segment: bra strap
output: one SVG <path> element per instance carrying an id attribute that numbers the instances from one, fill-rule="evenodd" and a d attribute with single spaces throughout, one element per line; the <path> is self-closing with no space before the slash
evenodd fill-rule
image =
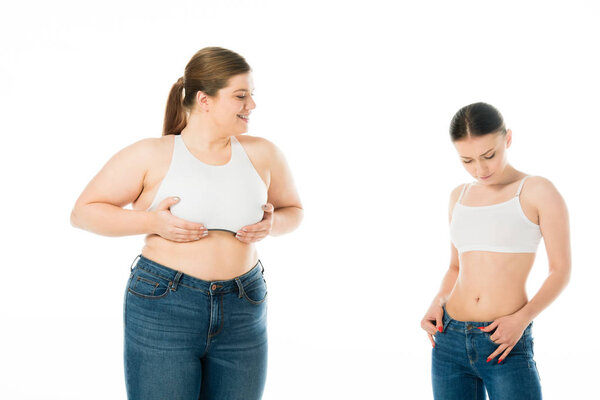
<path id="1" fill-rule="evenodd" d="M 517 197 L 519 196 L 522 189 L 523 185 L 525 181 L 529 176 L 525 176 L 521 181 L 521 182 L 516 193 L 515 197 Z"/>
<path id="2" fill-rule="evenodd" d="M 471 184 L 467 183 L 463 185 L 463 188 L 457 201 L 457 203 L 461 203 L 460 202 L 466 190 L 467 186 L 471 186 L 469 185 Z"/>

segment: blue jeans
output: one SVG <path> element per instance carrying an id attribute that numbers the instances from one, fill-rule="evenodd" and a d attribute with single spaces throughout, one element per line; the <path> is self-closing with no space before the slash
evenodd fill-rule
<path id="1" fill-rule="evenodd" d="M 206 281 L 186 275 L 139 255 L 138 263 L 132 268 L 124 297 L 124 357 L 127 394 L 129 400 L 163 400 L 167 399 L 188 400 L 232 400 L 236 399 L 255 400 L 261 399 L 266 378 L 267 356 L 267 291 L 261 261 L 248 272 L 234 279 L 221 281 Z"/>
<path id="2" fill-rule="evenodd" d="M 490 340 L 491 333 L 482 332 L 478 327 L 488 326 L 492 322 L 481 322 L 457 321 L 450 317 L 444 307 L 443 324 L 443 332 L 437 332 L 434 336 L 436 344 L 432 351 L 432 379 L 434 398 L 446 400 L 462 400 L 467 399 L 482 400 L 486 398 L 485 391 L 491 400 L 511 400 L 542 399 L 541 389 L 538 372 L 533 356 L 532 322 L 524 331 L 522 336 L 509 354 L 502 362 L 498 364 L 498 357 L 488 363 L 487 359 L 499 346 Z"/>

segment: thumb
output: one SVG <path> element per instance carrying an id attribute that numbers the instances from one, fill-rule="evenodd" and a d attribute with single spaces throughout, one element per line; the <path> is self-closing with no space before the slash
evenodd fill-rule
<path id="1" fill-rule="evenodd" d="M 489 332 L 495 329 L 498 325 L 498 320 L 495 320 L 489 325 L 485 327 L 480 327 L 479 329 L 485 332 Z"/>
<path id="2" fill-rule="evenodd" d="M 263 204 L 262 209 L 265 213 L 266 212 L 272 213 L 274 210 L 274 206 L 270 203 L 268 203 L 264 205 Z"/>
<path id="3" fill-rule="evenodd" d="M 180 201 L 180 198 L 175 196 L 173 197 L 168 197 L 162 200 L 157 206 L 157 210 L 166 210 L 168 209 L 173 205 Z"/>

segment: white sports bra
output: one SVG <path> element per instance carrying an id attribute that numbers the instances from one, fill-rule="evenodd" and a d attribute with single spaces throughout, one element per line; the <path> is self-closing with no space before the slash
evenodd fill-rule
<path id="1" fill-rule="evenodd" d="M 461 194 L 453 210 L 450 226 L 450 234 L 452 242 L 460 254 L 469 251 L 484 251 L 514 253 L 535 253 L 542 235 L 539 226 L 528 219 L 521 208 L 519 196 L 527 175 L 522 180 L 514 197 L 507 201 L 501 203 L 485 206 L 464 206 L 460 202 L 468 185 L 463 186 Z"/>
<path id="2" fill-rule="evenodd" d="M 171 163 L 167 172 L 160 185 L 152 204 L 147 210 L 154 210 L 158 204 L 167 197 L 178 196 L 181 200 L 170 208 L 172 214 L 183 219 L 203 224 L 209 230 L 223 230 L 235 233 L 244 226 L 260 222 L 263 217 L 262 207 L 267 201 L 267 187 L 255 169 L 242 146 L 234 136 L 230 136 L 231 156 L 229 162 L 223 165 L 212 165 L 204 163 L 191 154 L 180 135 L 174 135 L 174 143 Z"/>

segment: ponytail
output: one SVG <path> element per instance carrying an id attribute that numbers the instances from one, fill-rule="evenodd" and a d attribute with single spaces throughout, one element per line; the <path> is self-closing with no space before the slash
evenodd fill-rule
<path id="1" fill-rule="evenodd" d="M 182 92 L 184 88 L 184 78 L 180 77 L 172 87 L 168 97 L 165 114 L 163 130 L 163 136 L 174 134 L 180 134 L 187 124 L 187 116 L 183 104 L 183 97 Z"/>
<path id="2" fill-rule="evenodd" d="M 237 74 L 246 73 L 251 70 L 245 59 L 235 52 L 219 47 L 207 47 L 198 51 L 186 65 L 184 74 L 172 87 L 167 101 L 162 135 L 178 135 L 187 126 L 187 113 L 193 110 L 196 94 L 200 91 L 209 96 L 216 96 L 219 90 L 227 86 L 229 79 Z M 182 93 L 185 87 L 185 97 Z"/>

